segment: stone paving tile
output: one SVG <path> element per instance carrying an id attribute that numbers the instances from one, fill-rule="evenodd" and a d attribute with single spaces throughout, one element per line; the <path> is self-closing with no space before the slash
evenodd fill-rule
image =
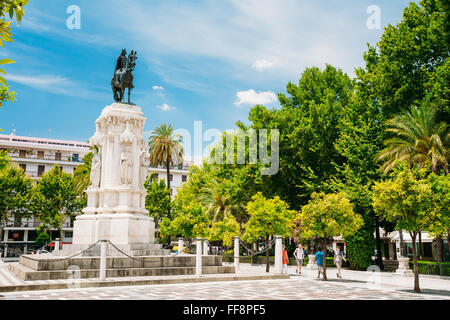
<path id="1" fill-rule="evenodd" d="M 254 281 L 207 283 L 164 285 L 159 285 L 136 287 L 95 288 L 95 290 L 54 290 L 58 292 L 45 291 L 22 293 L 6 293 L 0 299 L 88 299 L 92 300 L 109 299 L 159 299 L 163 300 L 182 299 L 219 299 L 223 300 L 234 299 L 253 299 L 257 300 L 278 299 L 282 300 L 303 299 L 343 299 L 347 300 L 374 299 L 450 299 L 450 295 L 422 294 L 418 295 L 400 290 L 391 290 L 387 291 L 370 289 L 365 288 L 363 284 L 358 283 L 349 285 L 336 282 L 326 283 L 308 279 L 292 279 L 284 280 Z"/>

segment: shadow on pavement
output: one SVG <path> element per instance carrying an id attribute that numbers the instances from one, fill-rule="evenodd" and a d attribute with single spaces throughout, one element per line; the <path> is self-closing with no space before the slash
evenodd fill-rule
<path id="1" fill-rule="evenodd" d="M 441 290 L 427 289 L 421 289 L 421 291 L 418 295 L 422 294 L 433 295 L 438 295 L 443 296 L 450 297 L 450 291 Z M 407 289 L 399 289 L 396 291 L 415 294 L 413 290 Z"/>

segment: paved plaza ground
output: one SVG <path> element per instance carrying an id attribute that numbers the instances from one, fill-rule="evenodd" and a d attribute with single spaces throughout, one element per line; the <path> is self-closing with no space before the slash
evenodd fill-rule
<path id="1" fill-rule="evenodd" d="M 232 281 L 154 285 L 112 287 L 96 288 L 77 288 L 57 290 L 0 293 L 0 300 L 69 300 L 73 299 L 84 300 L 124 300 L 128 299 L 137 300 L 149 299 L 154 300 L 180 299 L 197 300 L 210 300 L 249 299 L 264 300 L 279 299 L 283 300 L 302 299 L 385 300 L 398 299 L 450 300 L 450 280 L 437 277 L 421 277 L 422 294 L 416 294 L 412 292 L 413 278 L 394 275 L 390 273 L 377 273 L 343 270 L 343 280 L 336 278 L 336 269 L 332 268 L 327 269 L 329 281 L 326 282 L 316 279 L 317 271 L 303 269 L 303 274 L 298 276 L 295 272 L 295 267 L 289 267 L 288 271 L 291 275 L 290 279 L 239 281 Z M 248 264 L 241 264 L 240 274 L 259 274 L 265 270 L 265 266 L 252 266 Z M 0 278 L 5 277 L 5 269 L 3 264 L 0 269 Z"/>

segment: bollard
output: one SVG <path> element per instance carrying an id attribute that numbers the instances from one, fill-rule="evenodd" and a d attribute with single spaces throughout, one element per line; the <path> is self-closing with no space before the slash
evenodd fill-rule
<path id="1" fill-rule="evenodd" d="M 196 247 L 196 275 L 197 277 L 201 277 L 202 275 L 202 240 L 201 238 L 197 238 Z"/>
<path id="2" fill-rule="evenodd" d="M 178 253 L 181 253 L 183 250 L 184 245 L 184 241 L 183 238 L 179 238 L 178 241 Z"/>
<path id="3" fill-rule="evenodd" d="M 60 249 L 60 239 L 58 238 L 55 239 L 54 251 L 59 251 Z"/>
<path id="4" fill-rule="evenodd" d="M 100 281 L 105 281 L 106 279 L 107 258 L 107 240 L 102 240 L 101 243 L 101 248 L 100 267 Z"/>
<path id="5" fill-rule="evenodd" d="M 239 237 L 235 237 L 234 240 L 234 259 L 235 273 L 237 274 L 239 270 Z"/>
<path id="6" fill-rule="evenodd" d="M 209 244 L 207 239 L 204 239 L 203 246 L 203 255 L 205 256 L 209 255 Z"/>
<path id="7" fill-rule="evenodd" d="M 282 267 L 283 269 L 282 260 L 282 236 L 275 236 L 275 267 L 274 265 L 275 273 L 278 274 L 282 274 Z"/>

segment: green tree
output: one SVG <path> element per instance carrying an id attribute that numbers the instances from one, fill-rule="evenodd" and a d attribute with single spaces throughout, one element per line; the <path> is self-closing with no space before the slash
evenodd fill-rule
<path id="1" fill-rule="evenodd" d="M 269 251 L 268 249 L 270 236 L 274 236 L 279 235 L 285 237 L 291 236 L 292 231 L 295 211 L 289 209 L 289 205 L 277 196 L 272 199 L 267 199 L 260 193 L 258 193 L 253 196 L 251 201 L 247 204 L 247 210 L 250 216 L 250 218 L 245 227 L 245 231 L 242 237 L 243 241 L 251 243 L 256 241 L 260 237 L 264 237 L 266 241 L 266 272 L 269 272 Z"/>
<path id="2" fill-rule="evenodd" d="M 49 232 L 40 232 L 37 237 L 35 241 L 40 247 L 44 247 L 45 246 L 49 243 L 51 242 L 51 236 L 47 233 Z"/>
<path id="3" fill-rule="evenodd" d="M 183 153 L 183 148 L 181 144 L 182 138 L 180 135 L 174 134 L 172 125 L 162 124 L 153 131 L 149 139 L 149 143 L 150 161 L 152 165 L 165 165 L 167 174 L 167 188 L 170 193 L 170 166 L 182 163 Z M 168 208 L 168 218 L 171 219 L 170 209 L 170 205 Z"/>
<path id="4" fill-rule="evenodd" d="M 0 3 L 0 46 L 4 47 L 4 42 L 13 42 L 13 36 L 11 32 L 11 21 L 7 21 L 8 16 L 12 20 L 15 15 L 19 23 L 24 15 L 24 11 L 23 7 L 27 4 L 29 0 L 2 0 Z M 10 91 L 4 78 L 0 75 L 0 108 L 5 102 L 9 101 L 14 102 L 15 98 L 15 92 Z M 0 65 L 15 63 L 16 62 L 10 59 L 5 58 L 0 60 Z M 0 69 L 0 74 L 6 75 L 6 72 L 2 69 Z"/>
<path id="5" fill-rule="evenodd" d="M 377 156 L 378 160 L 385 161 L 381 168 L 385 173 L 389 172 L 395 166 L 397 162 L 406 160 L 411 168 L 414 165 L 423 166 L 429 158 L 431 159 L 432 171 L 438 173 L 443 169 L 448 175 L 448 165 L 450 141 L 450 132 L 448 132 L 448 124 L 445 122 L 436 122 L 436 112 L 430 105 L 419 107 L 412 106 L 411 113 L 407 111 L 387 121 L 388 131 L 394 135 L 384 142 L 385 148 Z"/>
<path id="6" fill-rule="evenodd" d="M 450 75 L 449 70 L 448 58 L 450 54 L 449 48 L 450 30 L 450 3 L 446 0 L 422 0 L 418 3 L 410 2 L 403 12 L 402 20 L 395 25 L 389 25 L 385 28 L 380 40 L 377 44 L 377 48 L 370 47 L 366 55 L 372 66 L 372 82 L 375 87 L 385 118 L 389 119 L 414 105 L 422 105 L 426 102 L 430 102 L 438 106 L 438 120 L 448 119 L 450 115 L 448 102 L 449 96 L 449 86 L 448 79 Z"/>
<path id="7" fill-rule="evenodd" d="M 62 171 L 60 167 L 56 166 L 42 176 L 32 190 L 31 203 L 32 209 L 41 223 L 39 230 L 42 232 L 51 228 L 57 229 L 62 237 L 62 227 L 66 217 L 73 219 L 75 215 L 81 213 L 81 209 L 84 207 L 84 203 L 74 191 L 73 184 L 73 179 L 71 175 Z"/>
<path id="8" fill-rule="evenodd" d="M 179 214 L 172 220 L 168 218 L 164 217 L 160 225 L 160 234 L 162 239 L 170 239 L 171 236 L 181 236 L 188 239 L 192 239 L 198 237 L 207 238 L 209 235 L 209 225 L 210 221 L 204 212 L 201 206 L 197 204 L 187 208 L 186 207 L 184 212 Z"/>
<path id="9" fill-rule="evenodd" d="M 337 236 L 343 236 L 345 238 L 355 232 L 364 225 L 362 217 L 354 212 L 352 204 L 343 193 L 331 194 L 317 193 L 313 193 L 310 201 L 307 205 L 303 206 L 298 220 L 301 220 L 301 229 L 307 238 L 315 236 L 323 239 L 324 262 L 323 263 L 323 280 L 327 280 L 326 271 L 326 265 L 327 247 L 328 239 Z"/>
<path id="10" fill-rule="evenodd" d="M 278 195 L 294 209 L 299 210 L 302 205 L 306 204 L 312 192 L 317 191 L 329 191 L 327 182 L 336 174 L 336 169 L 333 163 L 341 164 L 344 160 L 334 145 L 339 136 L 339 124 L 345 113 L 345 107 L 350 104 L 354 83 L 346 73 L 330 65 L 326 65 L 324 70 L 314 67 L 308 68 L 302 73 L 298 84 L 288 83 L 286 87 L 287 94 L 279 94 L 278 98 L 282 108 L 269 110 L 259 104 L 251 109 L 249 115 L 250 127 L 254 129 L 280 129 L 279 151 L 280 155 L 280 170 L 276 175 L 267 177 L 265 183 L 268 191 L 264 193 L 269 197 Z"/>
<path id="11" fill-rule="evenodd" d="M 92 160 L 94 153 L 90 152 L 83 157 L 82 162 L 79 166 L 75 169 L 73 177 L 74 192 L 79 195 L 83 195 L 85 190 L 91 185 L 91 181 L 90 177 L 91 171 Z"/>
<path id="12" fill-rule="evenodd" d="M 155 221 L 156 226 L 158 227 L 163 218 L 167 217 L 168 207 L 171 205 L 169 192 L 166 187 L 164 180 L 158 180 L 153 173 L 147 177 L 144 185 L 146 189 L 147 193 L 145 201 L 145 207 L 149 212 L 149 216 L 153 217 Z"/>
<path id="13" fill-rule="evenodd" d="M 210 232 L 210 240 L 215 241 L 222 241 L 224 246 L 232 246 L 233 238 L 241 235 L 240 228 L 241 230 L 239 223 L 235 220 L 233 216 L 227 216 L 221 221 L 216 222 L 212 224 Z"/>
<path id="14" fill-rule="evenodd" d="M 427 224 L 427 231 L 433 235 L 441 238 L 446 236 L 450 240 L 450 175 L 438 175 L 431 173 L 427 178 L 431 186 L 433 200 L 432 198 L 434 213 L 428 216 L 429 220 Z"/>
<path id="15" fill-rule="evenodd" d="M 7 163 L 0 171 L 0 235 L 2 232 L 1 228 L 9 216 L 12 216 L 16 219 L 20 219 L 24 217 L 29 217 L 31 214 L 29 202 L 30 202 L 30 196 L 32 185 L 32 181 L 24 172 L 21 168 L 19 168 L 12 164 Z"/>
<path id="16" fill-rule="evenodd" d="M 404 163 L 391 174 L 391 179 L 381 182 L 375 183 L 374 190 L 373 205 L 376 213 L 383 216 L 387 219 L 396 223 L 397 230 L 404 230 L 408 231 L 411 237 L 414 263 L 414 292 L 420 292 L 418 267 L 417 260 L 416 240 L 419 232 L 426 229 L 430 220 L 430 216 L 436 214 L 436 210 L 433 207 L 433 193 L 429 182 L 425 177 L 427 168 L 419 169 L 415 168 L 411 171 Z"/>

